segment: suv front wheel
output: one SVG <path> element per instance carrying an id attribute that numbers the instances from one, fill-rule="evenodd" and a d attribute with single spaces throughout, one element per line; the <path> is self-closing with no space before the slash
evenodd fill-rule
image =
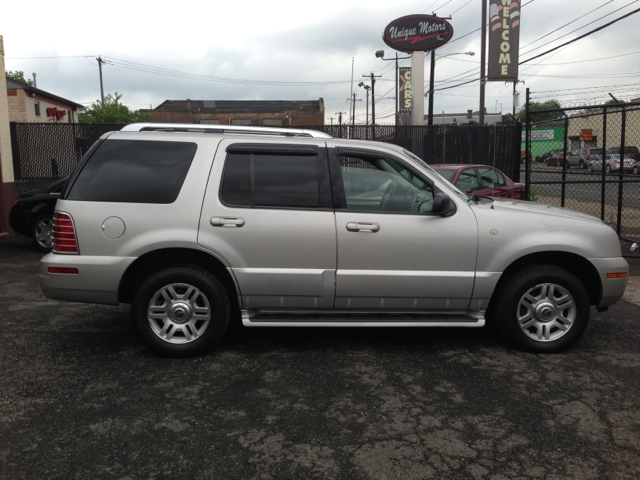
<path id="1" fill-rule="evenodd" d="M 590 307 L 589 297 L 583 284 L 571 273 L 563 269 L 549 265 L 533 265 L 520 270 L 508 278 L 503 291 L 498 294 L 496 309 L 496 326 L 501 335 L 513 346 L 527 351 L 541 353 L 550 353 L 562 351 L 574 344 L 583 334 L 589 321 Z"/>
<path id="2" fill-rule="evenodd" d="M 174 267 L 155 273 L 142 282 L 135 295 L 132 304 L 132 315 L 136 328 L 147 347 L 159 354 L 171 357 L 182 357 L 200 354 L 217 342 L 223 335 L 229 322 L 230 312 L 229 298 L 224 286 L 206 271 L 190 267 Z"/>

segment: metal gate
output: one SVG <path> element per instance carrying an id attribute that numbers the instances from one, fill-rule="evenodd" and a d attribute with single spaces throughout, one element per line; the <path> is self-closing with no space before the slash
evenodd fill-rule
<path id="1" fill-rule="evenodd" d="M 531 161 L 525 162 L 523 169 L 527 198 L 534 201 L 572 209 L 598 217 L 615 229 L 623 242 L 640 242 L 640 102 L 539 110 L 531 111 L 530 105 L 535 96 L 527 88 L 526 119 L 525 130 L 523 134 L 523 148 L 529 155 Z"/>

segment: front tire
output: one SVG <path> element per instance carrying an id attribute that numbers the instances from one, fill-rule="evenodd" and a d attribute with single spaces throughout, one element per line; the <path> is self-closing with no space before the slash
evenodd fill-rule
<path id="1" fill-rule="evenodd" d="M 589 164 L 587 168 L 587 169 L 589 173 L 593 173 L 594 169 L 592 164 Z"/>
<path id="2" fill-rule="evenodd" d="M 611 171 L 611 166 L 607 164 L 605 169 L 606 173 L 610 173 Z"/>
<path id="3" fill-rule="evenodd" d="M 508 278 L 506 282 L 502 282 L 503 290 L 498 293 L 495 320 L 498 331 L 509 344 L 521 350 L 538 353 L 553 353 L 562 351 L 572 346 L 583 334 L 588 324 L 590 313 L 590 302 L 585 288 L 578 278 L 566 270 L 550 265 L 532 265 L 516 272 Z"/>
<path id="4" fill-rule="evenodd" d="M 198 355 L 204 352 L 220 340 L 228 325 L 230 316 L 230 302 L 226 290 L 218 280 L 206 271 L 192 267 L 175 267 L 157 272 L 144 280 L 136 292 L 132 304 L 132 317 L 136 328 L 145 345 L 153 351 L 163 356 L 174 357 L 182 357 Z"/>
<path id="5" fill-rule="evenodd" d="M 580 160 L 579 167 L 581 169 L 585 169 L 585 164 L 583 160 Z"/>

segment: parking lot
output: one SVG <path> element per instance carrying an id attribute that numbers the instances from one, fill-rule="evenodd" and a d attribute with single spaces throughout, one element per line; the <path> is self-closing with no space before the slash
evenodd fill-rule
<path id="1" fill-rule="evenodd" d="M 569 352 L 553 355 L 538 355 L 512 351 L 487 329 L 256 329 L 234 328 L 210 354 L 197 358 L 176 360 L 157 357 L 140 344 L 130 324 L 128 306 L 113 307 L 47 301 L 36 282 L 40 255 L 24 237 L 0 237 L 0 330 L 2 334 L 0 390 L 0 479 L 44 478 L 255 479 L 324 478 L 367 479 L 480 478 L 497 479 L 640 479 L 640 306 L 623 300 L 604 313 L 595 313 L 584 337 Z M 636 259 L 631 267 L 635 286 L 640 272 Z"/>

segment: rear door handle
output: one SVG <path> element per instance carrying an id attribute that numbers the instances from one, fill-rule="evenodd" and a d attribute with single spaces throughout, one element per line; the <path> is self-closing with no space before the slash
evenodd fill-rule
<path id="1" fill-rule="evenodd" d="M 245 225 L 245 221 L 243 218 L 235 217 L 212 217 L 210 220 L 210 224 L 215 227 L 224 227 L 239 228 Z"/>
<path id="2" fill-rule="evenodd" d="M 346 230 L 353 232 L 374 233 L 380 230 L 379 224 L 373 223 L 349 222 L 346 226 Z"/>

